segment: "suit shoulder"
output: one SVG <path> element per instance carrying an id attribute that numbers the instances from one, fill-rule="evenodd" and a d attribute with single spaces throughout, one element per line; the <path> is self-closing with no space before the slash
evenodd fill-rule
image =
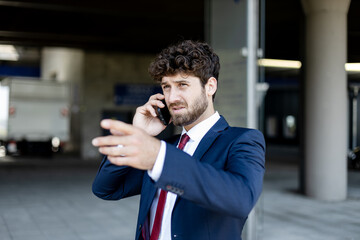
<path id="1" fill-rule="evenodd" d="M 263 133 L 260 131 L 256 129 L 247 128 L 239 127 L 230 127 L 223 132 L 226 134 L 230 134 L 239 136 L 241 135 L 245 135 L 256 136 L 264 138 Z"/>
<path id="2" fill-rule="evenodd" d="M 228 139 L 233 139 L 233 141 L 241 143 L 247 142 L 252 144 L 256 144 L 262 146 L 262 148 L 265 148 L 266 143 L 265 142 L 264 136 L 262 132 L 256 129 L 245 128 L 239 127 L 230 127 L 225 131 L 224 132 L 224 137 Z"/>

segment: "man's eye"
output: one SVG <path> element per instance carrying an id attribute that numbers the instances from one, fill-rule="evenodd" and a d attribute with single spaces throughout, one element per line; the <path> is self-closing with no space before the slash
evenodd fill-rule
<path id="1" fill-rule="evenodd" d="M 164 89 L 168 89 L 170 87 L 167 85 L 163 85 L 162 88 Z"/>

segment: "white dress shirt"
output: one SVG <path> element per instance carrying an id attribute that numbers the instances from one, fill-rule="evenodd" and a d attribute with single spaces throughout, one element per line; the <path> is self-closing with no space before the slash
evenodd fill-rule
<path id="1" fill-rule="evenodd" d="M 181 136 L 186 132 L 190 139 L 182 150 L 192 156 L 200 142 L 204 136 L 216 122 L 220 119 L 220 115 L 217 112 L 205 120 L 199 123 L 189 130 L 188 132 L 183 128 Z M 159 240 L 171 240 L 171 217 L 177 196 L 177 195 L 168 191 L 164 210 L 160 234 L 159 236 Z M 148 175 L 156 182 L 160 177 L 163 169 L 165 159 L 166 147 L 166 143 L 163 141 L 161 141 L 161 147 L 155 163 L 153 169 L 148 171 Z M 159 188 L 153 202 L 150 211 L 150 233 L 152 229 L 155 217 L 158 200 L 160 192 Z"/>

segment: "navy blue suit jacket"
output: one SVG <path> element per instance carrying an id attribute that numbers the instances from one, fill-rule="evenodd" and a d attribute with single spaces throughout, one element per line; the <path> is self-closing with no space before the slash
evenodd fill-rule
<path id="1" fill-rule="evenodd" d="M 167 142 L 165 160 L 163 170 L 159 180 L 155 182 L 148 176 L 147 172 L 128 167 L 113 166 L 105 157 L 93 184 L 93 193 L 102 199 L 115 200 L 135 195 L 141 194 L 140 205 L 136 234 L 136 240 L 142 239 L 141 230 L 146 220 L 154 197 L 158 187 L 178 195 L 172 214 L 171 227 L 172 239 L 197 240 L 222 240 L 241 239 L 242 229 L 249 213 L 254 206 L 261 192 L 264 172 L 265 158 L 265 143 L 262 133 L 254 129 L 238 128 L 230 127 L 222 116 L 218 121 L 205 135 L 192 156 L 176 148 L 178 137 L 173 141 Z"/>

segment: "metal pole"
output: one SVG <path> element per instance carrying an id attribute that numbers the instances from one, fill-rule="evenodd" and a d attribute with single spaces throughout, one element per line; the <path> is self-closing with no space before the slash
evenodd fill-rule
<path id="1" fill-rule="evenodd" d="M 256 86 L 258 74 L 257 60 L 258 40 L 258 33 L 259 5 L 258 0 L 247 0 L 247 46 L 248 50 L 247 67 L 247 120 L 247 126 L 250 128 L 258 128 L 258 124 L 256 102 Z"/>
<path id="2" fill-rule="evenodd" d="M 352 127 L 353 131 L 352 132 L 352 150 L 354 150 L 357 146 L 357 111 L 358 105 L 357 100 L 359 89 L 359 87 L 355 86 L 353 89 L 354 93 L 352 101 L 353 101 L 353 105 L 352 114 L 353 112 Z"/>
<path id="3" fill-rule="evenodd" d="M 252 128 L 258 128 L 258 120 L 256 102 L 256 86 L 258 75 L 257 59 L 258 43 L 258 30 L 259 8 L 259 4 L 258 0 L 247 0 L 247 53 L 248 51 L 247 66 L 247 127 Z M 245 233 L 246 233 L 245 238 L 247 240 L 257 240 L 256 229 L 256 205 L 249 215 L 247 221 Z"/>

